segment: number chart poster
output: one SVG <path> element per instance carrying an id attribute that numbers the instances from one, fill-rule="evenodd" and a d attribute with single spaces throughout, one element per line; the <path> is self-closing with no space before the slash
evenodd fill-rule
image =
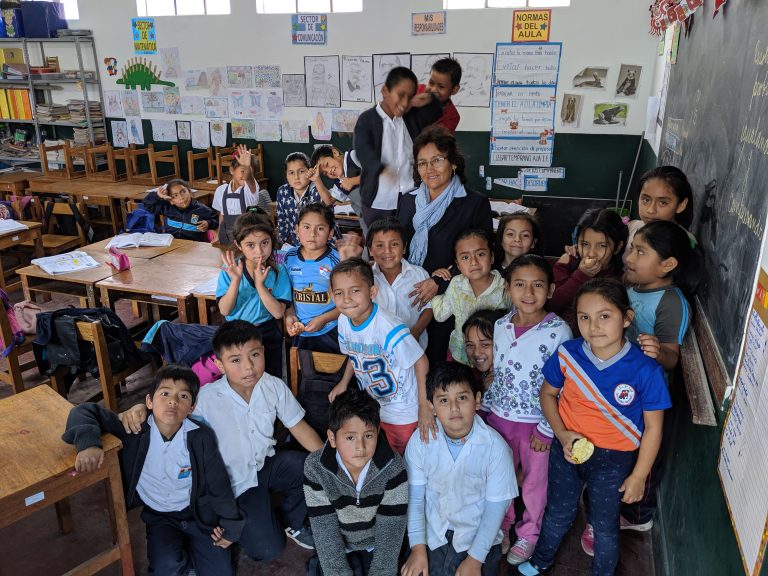
<path id="1" fill-rule="evenodd" d="M 132 18 L 132 26 L 134 50 L 136 54 L 157 54 L 157 41 L 155 23 L 154 18 Z"/>

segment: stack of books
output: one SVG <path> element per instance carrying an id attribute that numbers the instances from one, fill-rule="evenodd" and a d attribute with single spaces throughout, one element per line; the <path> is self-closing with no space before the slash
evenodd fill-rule
<path id="1" fill-rule="evenodd" d="M 70 112 L 72 122 L 85 124 L 86 122 L 85 101 L 81 99 L 71 99 L 66 102 Z M 102 106 L 100 101 L 88 101 L 88 106 L 92 123 L 93 122 L 101 122 L 103 119 Z"/>
<path id="2" fill-rule="evenodd" d="M 5 89 L 0 91 L 0 118 L 8 119 L 29 120 L 33 119 L 30 99 L 28 90 L 24 89 Z"/>
<path id="3" fill-rule="evenodd" d="M 40 122 L 47 122 L 70 121 L 71 117 L 68 106 L 62 104 L 52 103 L 43 103 L 36 106 L 37 117 Z"/>

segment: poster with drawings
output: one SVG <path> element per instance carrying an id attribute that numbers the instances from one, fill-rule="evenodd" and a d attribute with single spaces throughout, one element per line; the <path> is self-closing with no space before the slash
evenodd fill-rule
<path id="1" fill-rule="evenodd" d="M 208 67 L 207 69 L 208 91 L 211 96 L 218 96 L 222 95 L 228 86 L 227 82 L 228 78 L 227 72 L 227 68 L 223 66 L 219 67 Z"/>
<path id="2" fill-rule="evenodd" d="M 227 136 L 227 123 L 224 121 L 213 121 L 210 123 L 211 143 L 212 145 L 222 147 L 226 146 Z"/>
<path id="3" fill-rule="evenodd" d="M 255 139 L 260 142 L 267 141 L 281 141 L 281 121 L 255 121 L 255 130 L 256 134 Z"/>
<path id="4" fill-rule="evenodd" d="M 334 109 L 332 112 L 332 131 L 337 132 L 350 133 L 354 132 L 354 128 L 361 111 L 360 110 L 346 109 Z"/>
<path id="5" fill-rule="evenodd" d="M 224 97 L 204 97 L 205 116 L 208 118 L 228 118 L 228 98 Z"/>
<path id="6" fill-rule="evenodd" d="M 179 140 L 191 140 L 191 123 L 188 121 L 177 121 L 177 131 Z"/>
<path id="7" fill-rule="evenodd" d="M 128 128 L 128 138 L 129 144 L 144 145 L 145 141 L 144 140 L 143 125 L 140 117 L 126 117 Z"/>
<path id="8" fill-rule="evenodd" d="M 306 91 L 305 78 L 303 74 L 285 74 L 282 76 L 283 102 L 284 107 L 306 107 Z"/>
<path id="9" fill-rule="evenodd" d="M 253 68 L 250 66 L 227 66 L 227 84 L 229 88 L 244 89 L 253 88 L 254 84 Z"/>
<path id="10" fill-rule="evenodd" d="M 281 88 L 281 69 L 279 65 L 253 65 L 254 88 Z"/>
<path id="11" fill-rule="evenodd" d="M 163 92 L 165 113 L 174 115 L 177 114 L 181 114 L 180 93 L 178 87 L 164 87 Z"/>
<path id="12" fill-rule="evenodd" d="M 182 69 L 183 71 L 180 60 L 179 47 L 167 47 L 165 48 L 159 48 L 158 53 L 160 57 L 160 67 L 162 74 L 162 78 L 169 79 L 181 79 Z"/>
<path id="13" fill-rule="evenodd" d="M 255 121 L 250 119 L 244 119 L 240 120 L 234 120 L 231 122 L 232 136 L 233 139 L 256 139 Z"/>
<path id="14" fill-rule="evenodd" d="M 282 120 L 281 123 L 282 141 L 292 143 L 309 143 L 309 127 L 306 120 Z"/>
<path id="15" fill-rule="evenodd" d="M 153 139 L 156 142 L 177 142 L 178 138 L 175 120 L 163 120 L 151 119 Z"/>
<path id="16" fill-rule="evenodd" d="M 131 116 L 140 116 L 140 105 L 138 93 L 134 90 L 129 90 L 121 92 L 121 98 L 124 114 L 126 117 Z"/>
<path id="17" fill-rule="evenodd" d="M 149 92 L 141 91 L 141 108 L 143 113 L 157 113 L 161 114 L 165 112 L 165 107 L 163 93 L 158 91 L 147 91 Z"/>
<path id="18" fill-rule="evenodd" d="M 306 106 L 311 107 L 339 108 L 341 104 L 340 83 L 339 56 L 305 56 L 304 61 L 306 85 Z"/>
<path id="19" fill-rule="evenodd" d="M 115 117 L 122 118 L 125 116 L 121 96 L 121 91 L 104 91 L 105 109 L 105 115 L 108 117 Z"/>
<path id="20" fill-rule="evenodd" d="M 190 69 L 185 71 L 185 86 L 187 91 L 207 91 L 209 86 L 207 70 L 201 69 Z"/>
<path id="21" fill-rule="evenodd" d="M 373 54 L 373 83 L 374 87 L 373 98 L 378 99 L 381 93 L 381 89 L 385 82 L 387 75 L 392 68 L 399 66 L 410 68 L 410 53 L 405 52 L 402 53 Z"/>
<path id="22" fill-rule="evenodd" d="M 210 147 L 210 134 L 209 123 L 206 121 L 191 121 L 192 139 L 192 147 L 196 149 L 206 149 Z"/>
<path id="23" fill-rule="evenodd" d="M 342 58 L 342 100 L 350 102 L 371 102 L 372 98 L 372 56 L 350 56 L 344 55 Z"/>
<path id="24" fill-rule="evenodd" d="M 123 148 L 128 147 L 129 143 L 128 137 L 127 122 L 122 120 L 118 121 L 113 120 L 111 123 L 113 145 L 117 148 Z"/>
<path id="25" fill-rule="evenodd" d="M 473 107 L 489 107 L 491 90 L 493 61 L 494 55 L 490 53 L 454 53 L 453 57 L 459 62 L 462 68 L 462 78 L 460 90 L 451 99 L 456 106 Z"/>
<path id="26" fill-rule="evenodd" d="M 411 70 L 416 74 L 419 84 L 426 85 L 428 84 L 431 73 L 431 68 L 436 61 L 451 56 L 447 53 L 434 53 L 432 54 L 412 54 L 410 66 Z"/>
<path id="27" fill-rule="evenodd" d="M 186 95 L 181 97 L 181 101 L 180 102 L 182 114 L 189 115 L 198 115 L 202 116 L 205 115 L 204 96 L 190 96 Z"/>

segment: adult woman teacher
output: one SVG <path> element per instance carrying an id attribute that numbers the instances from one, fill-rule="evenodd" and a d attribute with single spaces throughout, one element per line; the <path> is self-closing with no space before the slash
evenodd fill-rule
<path id="1" fill-rule="evenodd" d="M 421 266 L 430 274 L 441 268 L 451 268 L 455 264 L 454 242 L 459 233 L 468 229 L 483 229 L 492 237 L 492 216 L 489 200 L 481 194 L 465 189 L 465 159 L 459 150 L 454 135 L 441 126 L 432 126 L 425 129 L 413 142 L 414 168 L 414 180 L 419 186 L 416 190 L 400 196 L 398 204 L 398 218 L 404 227 L 408 261 Z M 438 323 L 434 321 L 428 327 L 429 340 L 426 354 L 431 364 L 446 358 L 450 333 L 453 328 L 453 320 Z M 436 294 L 444 292 L 448 285 L 447 281 L 436 276 L 416 284 L 412 293 L 415 305 L 422 306 L 429 302 Z"/>

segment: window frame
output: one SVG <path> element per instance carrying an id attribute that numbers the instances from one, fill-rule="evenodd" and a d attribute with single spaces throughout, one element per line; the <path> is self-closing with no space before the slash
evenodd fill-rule
<path id="1" fill-rule="evenodd" d="M 328 0 L 330 5 L 328 11 L 313 11 L 309 12 L 305 11 L 300 11 L 298 5 L 301 0 L 291 0 L 294 6 L 294 10 L 292 11 L 268 12 L 263 10 L 263 4 L 264 0 L 256 0 L 255 4 L 257 14 L 275 15 L 282 14 L 298 14 L 321 13 L 354 13 L 363 12 L 364 8 L 364 0 L 359 0 L 361 5 L 360 11 L 334 10 L 334 4 L 335 0 Z"/>
<path id="2" fill-rule="evenodd" d="M 154 14 L 150 14 L 149 5 L 154 0 L 136 0 L 137 12 L 138 17 L 163 17 L 186 16 L 229 16 L 232 14 L 231 7 L 232 0 L 227 0 L 229 3 L 229 11 L 225 13 L 218 12 L 212 13 L 208 12 L 208 0 L 202 0 L 204 13 L 188 14 L 178 14 L 177 0 L 172 0 L 174 9 L 174 14 L 164 14 L 160 15 Z M 143 4 L 143 11 L 139 6 Z"/>
<path id="3" fill-rule="evenodd" d="M 451 0 L 443 0 L 443 10 L 470 10 L 493 9 L 540 9 L 553 8 L 570 7 L 572 0 L 538 0 L 542 4 L 531 4 L 532 1 L 536 3 L 536 0 L 518 0 L 522 5 L 498 6 L 489 6 L 488 4 L 489 0 L 483 0 L 483 6 L 477 7 L 454 7 L 452 8 L 448 6 Z M 563 2 L 567 2 L 567 4 L 563 4 Z"/>

